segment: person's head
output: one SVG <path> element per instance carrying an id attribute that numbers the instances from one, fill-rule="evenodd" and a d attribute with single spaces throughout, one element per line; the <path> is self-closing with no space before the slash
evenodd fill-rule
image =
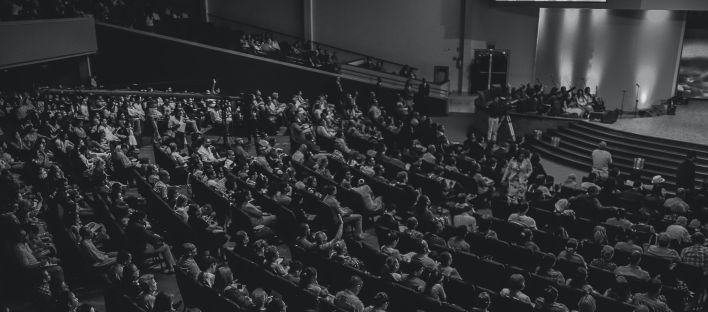
<path id="1" fill-rule="evenodd" d="M 686 157 L 688 160 L 695 161 L 697 157 L 697 155 L 695 151 L 689 151 L 686 153 Z"/>
<path id="2" fill-rule="evenodd" d="M 485 310 L 489 308 L 491 304 L 491 297 L 488 292 L 483 291 L 478 294 L 476 302 L 476 307 Z"/>
<path id="3" fill-rule="evenodd" d="M 618 295 L 620 298 L 624 298 L 630 295 L 631 295 L 631 291 L 629 283 L 627 279 L 623 276 L 617 276 L 614 283 L 612 287 L 611 287 L 614 293 Z"/>
<path id="4" fill-rule="evenodd" d="M 356 295 L 358 295 L 361 290 L 363 287 L 363 280 L 358 276 L 355 275 L 351 276 L 347 284 L 347 289 Z"/>
<path id="5" fill-rule="evenodd" d="M 325 193 L 326 194 L 331 196 L 335 196 L 337 192 L 336 187 L 333 185 L 328 185 L 323 188 Z"/>
<path id="6" fill-rule="evenodd" d="M 596 306 L 596 302 L 593 296 L 589 294 L 587 294 L 580 298 L 578 302 L 578 312 L 595 312 L 597 307 Z"/>
<path id="7" fill-rule="evenodd" d="M 607 143 L 604 141 L 602 141 L 598 143 L 598 149 L 605 150 L 607 149 Z"/>
<path id="8" fill-rule="evenodd" d="M 303 269 L 300 275 L 300 282 L 301 286 L 305 287 L 311 284 L 317 283 L 317 272 L 316 268 L 312 267 L 305 267 L 307 268 Z"/>
<path id="9" fill-rule="evenodd" d="M 234 280 L 233 274 L 231 270 L 228 266 L 222 266 L 217 269 L 215 273 L 214 288 L 215 289 L 220 292 L 228 286 L 232 284 Z"/>
<path id="10" fill-rule="evenodd" d="M 306 237 L 310 236 L 311 231 L 309 225 L 306 223 L 301 223 L 298 227 L 298 235 L 302 237 Z"/>
<path id="11" fill-rule="evenodd" d="M 614 256 L 614 253 L 615 251 L 613 247 L 608 245 L 604 245 L 600 253 L 601 258 L 606 261 L 611 261 Z"/>
<path id="12" fill-rule="evenodd" d="M 265 311 L 268 312 L 286 312 L 287 310 L 287 306 L 283 300 L 278 297 L 274 297 L 267 303 Z"/>
<path id="13" fill-rule="evenodd" d="M 205 272 L 211 273 L 215 273 L 218 265 L 218 263 L 215 258 L 211 257 L 207 257 L 202 263 L 200 267 L 201 270 Z"/>
<path id="14" fill-rule="evenodd" d="M 265 248 L 264 253 L 264 257 L 267 263 L 273 263 L 280 257 L 279 254 L 277 247 L 272 245 Z"/>
<path id="15" fill-rule="evenodd" d="M 140 275 L 140 271 L 136 265 L 132 263 L 124 267 L 122 280 L 125 281 L 135 281 L 139 279 Z"/>
<path id="16" fill-rule="evenodd" d="M 565 250 L 571 253 L 575 252 L 576 251 L 578 247 L 578 243 L 577 239 L 573 238 L 570 238 L 566 243 Z"/>
<path id="17" fill-rule="evenodd" d="M 145 274 L 139 277 L 139 286 L 142 291 L 148 293 L 153 293 L 158 290 L 157 289 L 157 284 L 153 274 Z"/>
<path id="18" fill-rule="evenodd" d="M 530 229 L 523 229 L 521 233 L 520 234 L 520 239 L 521 243 L 524 243 L 533 241 L 533 231 Z"/>
<path id="19" fill-rule="evenodd" d="M 185 257 L 193 258 L 193 257 L 197 255 L 197 246 L 192 243 L 185 243 L 182 245 L 182 249 Z"/>
<path id="20" fill-rule="evenodd" d="M 250 242 L 248 234 L 245 231 L 241 230 L 239 231 L 237 231 L 233 239 L 236 244 L 240 246 L 247 246 L 249 243 Z"/>
<path id="21" fill-rule="evenodd" d="M 74 293 L 68 289 L 64 289 L 58 294 L 56 306 L 57 306 L 59 311 L 73 311 L 78 308 L 79 304 L 80 304 L 78 299 Z"/>
<path id="22" fill-rule="evenodd" d="M 439 270 L 426 270 L 425 273 L 425 280 L 428 286 L 433 286 L 433 285 L 442 283 L 442 281 L 444 277 Z"/>
<path id="23" fill-rule="evenodd" d="M 424 267 L 422 262 L 420 261 L 412 261 L 409 266 L 411 274 L 414 276 L 416 276 L 420 277 L 422 274 L 424 270 Z"/>
<path id="24" fill-rule="evenodd" d="M 523 275 L 519 274 L 512 274 L 509 279 L 509 289 L 513 291 L 520 291 L 524 289 L 525 287 L 525 279 Z"/>
<path id="25" fill-rule="evenodd" d="M 418 222 L 417 218 L 413 217 L 409 217 L 406 221 L 406 227 L 411 230 L 415 230 L 418 226 Z"/>
<path id="26" fill-rule="evenodd" d="M 384 311 L 388 308 L 389 302 L 389 296 L 384 292 L 378 292 L 374 297 L 372 303 L 373 307 L 376 309 L 384 310 Z"/>
<path id="27" fill-rule="evenodd" d="M 155 302 L 154 306 L 153 311 L 157 312 L 168 311 L 172 311 L 173 309 L 173 295 L 169 293 L 162 291 L 155 296 Z"/>
<path id="28" fill-rule="evenodd" d="M 670 244 L 671 240 L 667 233 L 660 233 L 657 237 L 657 244 L 659 247 L 668 248 Z"/>
<path id="29" fill-rule="evenodd" d="M 416 243 L 416 247 L 415 251 L 418 253 L 422 254 L 426 254 L 430 252 L 430 250 L 427 241 L 426 241 L 422 239 L 418 239 Z"/>
<path id="30" fill-rule="evenodd" d="M 647 293 L 653 298 L 657 298 L 660 294 L 662 290 L 662 283 L 660 279 L 656 278 L 655 278 L 651 280 L 650 281 L 647 289 Z"/>
<path id="31" fill-rule="evenodd" d="M 635 250 L 635 251 L 632 252 L 629 257 L 629 263 L 636 266 L 640 264 L 641 260 L 641 252 Z"/>
<path id="32" fill-rule="evenodd" d="M 543 295 L 542 295 L 545 304 L 550 305 L 556 302 L 556 301 L 558 297 L 558 291 L 555 287 L 551 286 L 547 286 L 543 291 Z"/>
<path id="33" fill-rule="evenodd" d="M 386 273 L 393 273 L 398 272 L 399 268 L 400 268 L 400 264 L 397 258 L 393 256 L 390 256 L 386 258 L 384 265 L 384 269 Z"/>
<path id="34" fill-rule="evenodd" d="M 675 223 L 678 225 L 682 225 L 680 226 L 686 227 L 688 222 L 688 219 L 684 216 L 680 216 L 676 219 Z"/>
<path id="35" fill-rule="evenodd" d="M 446 267 L 450 266 L 452 264 L 453 260 L 452 254 L 450 252 L 446 251 L 445 251 L 440 254 L 440 262 L 441 266 Z"/>
<path id="36" fill-rule="evenodd" d="M 551 253 L 547 253 L 542 256 L 540 263 L 540 266 L 541 270 L 545 270 L 546 271 L 551 269 L 555 266 L 556 262 L 556 256 Z"/>
<path id="37" fill-rule="evenodd" d="M 705 243 L 705 239 L 704 235 L 700 232 L 695 232 L 691 237 L 692 243 L 695 245 L 702 245 Z"/>

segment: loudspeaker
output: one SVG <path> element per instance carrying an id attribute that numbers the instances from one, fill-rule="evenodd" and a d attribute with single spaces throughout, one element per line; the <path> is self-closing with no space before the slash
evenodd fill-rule
<path id="1" fill-rule="evenodd" d="M 603 117 L 601 121 L 602 123 L 606 123 L 610 124 L 616 122 L 619 116 L 619 109 L 615 109 L 615 110 L 608 111 Z"/>

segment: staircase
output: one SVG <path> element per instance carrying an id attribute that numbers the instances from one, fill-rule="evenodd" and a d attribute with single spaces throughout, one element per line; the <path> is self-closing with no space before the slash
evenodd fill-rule
<path id="1" fill-rule="evenodd" d="M 695 151 L 698 156 L 696 163 L 696 178 L 698 182 L 708 179 L 708 146 L 693 143 L 653 137 L 611 129 L 591 122 L 580 121 L 565 127 L 561 127 L 545 132 L 540 140 L 529 138 L 530 147 L 544 157 L 581 170 L 585 170 L 589 172 L 592 164 L 591 154 L 601 140 L 607 142 L 608 149 L 613 155 L 614 166 L 626 173 L 632 171 L 634 157 L 640 157 L 646 159 L 642 173 L 643 179 L 649 180 L 656 175 L 661 175 L 667 180 L 667 184 L 671 187 L 676 183 L 676 168 L 684 160 L 686 152 L 690 150 Z M 560 137 L 559 147 L 554 147 L 551 142 L 551 137 Z"/>

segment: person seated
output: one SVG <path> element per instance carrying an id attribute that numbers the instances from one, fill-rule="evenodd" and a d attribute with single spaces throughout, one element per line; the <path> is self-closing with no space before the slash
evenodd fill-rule
<path id="1" fill-rule="evenodd" d="M 381 253 L 382 253 L 388 256 L 391 256 L 401 261 L 402 257 L 400 251 L 396 248 L 400 239 L 397 232 L 392 231 L 387 233 L 383 239 L 380 249 Z"/>
<path id="2" fill-rule="evenodd" d="M 388 308 L 389 304 L 389 296 L 384 292 L 378 292 L 374 297 L 370 306 L 367 306 L 364 310 L 364 312 L 386 312 Z"/>
<path id="3" fill-rule="evenodd" d="M 533 252 L 540 252 L 541 250 L 539 246 L 533 241 L 533 231 L 529 229 L 524 229 L 521 233 L 520 242 L 519 240 L 520 245 L 527 249 L 531 250 Z"/>
<path id="4" fill-rule="evenodd" d="M 617 209 L 614 216 L 607 219 L 604 223 L 627 230 L 631 228 L 634 224 L 626 218 L 626 211 L 623 209 Z"/>
<path id="5" fill-rule="evenodd" d="M 624 276 L 617 276 L 612 286 L 605 291 L 604 295 L 617 301 L 623 303 L 629 303 L 633 300 L 631 299 L 632 294 L 629 283 Z"/>
<path id="6" fill-rule="evenodd" d="M 340 241 L 336 242 L 333 248 L 334 252 L 333 258 L 336 262 L 358 269 L 363 269 L 364 265 L 360 259 L 353 257 L 348 254 L 348 250 L 346 245 L 344 241 L 340 240 Z"/>
<path id="7" fill-rule="evenodd" d="M 670 240 L 674 241 L 678 241 L 679 244 L 691 243 L 691 236 L 686 227 L 688 223 L 688 219 L 684 216 L 679 216 L 676 220 L 674 224 L 670 225 L 666 228 L 665 232 L 668 236 Z"/>
<path id="8" fill-rule="evenodd" d="M 225 298 L 231 300 L 244 310 L 249 311 L 255 307 L 255 305 L 250 297 L 249 292 L 245 284 L 240 283 L 236 280 L 235 280 L 232 272 L 230 268 L 226 266 L 219 267 L 215 275 L 215 280 L 213 289 L 215 290 Z"/>
<path id="9" fill-rule="evenodd" d="M 240 193 L 237 199 L 238 207 L 242 211 L 249 217 L 250 221 L 253 226 L 267 226 L 275 222 L 277 218 L 276 216 L 266 212 L 263 212 L 260 207 L 252 204 L 253 199 L 252 195 L 250 191 L 247 190 L 241 193 Z"/>
<path id="10" fill-rule="evenodd" d="M 120 283 L 123 275 L 124 268 L 132 263 L 132 254 L 126 250 L 122 250 L 117 253 L 116 262 L 110 266 L 107 274 L 110 281 L 114 283 Z"/>
<path id="11" fill-rule="evenodd" d="M 415 247 L 413 252 L 407 254 L 406 257 L 410 258 L 410 262 L 420 262 L 427 269 L 437 269 L 438 263 L 429 256 L 430 250 L 426 241 L 422 239 L 418 239 L 416 242 Z"/>
<path id="12" fill-rule="evenodd" d="M 438 269 L 442 275 L 448 278 L 462 279 L 461 275 L 456 268 L 452 267 L 453 258 L 451 252 L 445 251 L 440 254 L 439 260 L 440 264 L 439 263 Z"/>
<path id="13" fill-rule="evenodd" d="M 561 259 L 584 266 L 586 266 L 586 263 L 583 257 L 577 251 L 578 245 L 578 241 L 574 238 L 570 238 L 566 243 L 565 249 L 560 252 L 556 258 Z"/>
<path id="14" fill-rule="evenodd" d="M 358 276 L 354 275 L 349 278 L 346 289 L 345 289 L 337 293 L 334 299 L 334 305 L 339 308 L 345 311 L 350 312 L 356 312 L 363 311 L 364 305 L 360 299 L 359 299 L 358 295 L 363 287 L 363 280 Z"/>
<path id="15" fill-rule="evenodd" d="M 629 261 L 628 265 L 618 267 L 614 272 L 616 275 L 629 277 L 634 278 L 638 280 L 645 281 L 650 281 L 650 276 L 648 272 L 644 270 L 639 266 L 641 259 L 642 253 L 638 251 L 635 251 L 630 254 Z"/>
<path id="16" fill-rule="evenodd" d="M 680 260 L 680 256 L 677 251 L 669 247 L 671 241 L 668 236 L 664 233 L 660 233 L 657 237 L 656 245 L 651 245 L 647 247 L 645 254 L 653 256 L 671 261 L 676 261 Z"/>
<path id="17" fill-rule="evenodd" d="M 80 233 L 81 239 L 80 246 L 84 254 L 93 266 L 98 267 L 103 267 L 111 265 L 116 262 L 116 252 L 104 252 L 94 245 L 93 239 L 94 233 L 89 228 L 84 226 L 80 229 Z"/>
<path id="18" fill-rule="evenodd" d="M 685 188 L 678 187 L 676 191 L 676 196 L 669 198 L 664 201 L 663 207 L 667 208 L 671 213 L 679 215 L 684 215 L 690 212 L 690 208 L 689 204 L 685 201 L 687 193 Z"/>
<path id="19" fill-rule="evenodd" d="M 460 251 L 469 252 L 470 250 L 470 245 L 466 241 L 468 233 L 468 228 L 465 226 L 458 226 L 455 231 L 455 236 L 451 237 L 447 242 L 448 247 L 452 249 Z"/>
<path id="20" fill-rule="evenodd" d="M 549 278 L 553 280 L 560 285 L 565 285 L 565 279 L 562 272 L 555 270 L 556 258 L 552 253 L 546 253 L 542 258 L 539 267 L 536 268 L 536 274 L 540 275 L 540 276 Z"/>
<path id="21" fill-rule="evenodd" d="M 508 288 L 504 288 L 500 291 L 499 295 L 503 297 L 508 297 L 528 304 L 533 306 L 534 305 L 529 297 L 523 291 L 525 287 L 525 279 L 523 275 L 515 273 L 510 276 L 508 284 L 509 286 Z"/>
<path id="22" fill-rule="evenodd" d="M 582 290 L 587 293 L 591 293 L 594 292 L 593 287 L 589 284 L 588 280 L 588 272 L 586 268 L 582 267 L 577 267 L 575 273 L 572 278 L 566 279 L 566 285 L 573 288 Z"/>
<path id="23" fill-rule="evenodd" d="M 215 275 L 218 266 L 218 262 L 214 258 L 210 257 L 202 261 L 200 267 L 201 272 L 197 275 L 197 282 L 206 287 L 212 288 L 214 286 L 216 275 Z"/>
<path id="24" fill-rule="evenodd" d="M 570 311 L 567 306 L 561 303 L 557 302 L 558 296 L 558 291 L 555 287 L 551 286 L 547 286 L 543 291 L 543 295 L 536 300 L 534 311 L 543 312 L 568 312 Z"/>
<path id="25" fill-rule="evenodd" d="M 629 253 L 635 252 L 643 253 L 644 250 L 638 245 L 635 243 L 637 240 L 637 234 L 627 231 L 623 231 L 618 234 L 617 238 L 617 242 L 614 247 L 616 250 L 620 250 Z"/>
<path id="26" fill-rule="evenodd" d="M 662 294 L 661 296 L 662 288 L 661 280 L 653 279 L 649 282 L 649 286 L 646 293 L 638 293 L 634 295 L 632 299 L 632 303 L 636 305 L 643 305 L 649 308 L 650 311 L 657 312 L 670 312 L 671 310 L 666 303 L 666 300 Z"/>
<path id="27" fill-rule="evenodd" d="M 338 230 L 332 240 L 326 241 L 319 240 L 311 234 L 311 231 L 309 225 L 305 223 L 300 224 L 299 228 L 299 232 L 295 240 L 295 244 L 307 250 L 329 251 L 333 248 L 335 243 L 341 239 L 343 230 L 343 222 L 339 222 Z M 326 234 L 323 233 L 326 239 Z"/>
<path id="28" fill-rule="evenodd" d="M 362 197 L 366 210 L 370 212 L 374 213 L 382 211 L 384 205 L 383 200 L 381 196 L 375 196 L 370 186 L 366 184 L 364 179 L 359 179 L 357 182 L 357 186 L 350 188 L 357 193 Z"/>
<path id="29" fill-rule="evenodd" d="M 388 256 L 385 261 L 383 266 L 381 270 L 381 276 L 383 281 L 390 282 L 397 282 L 402 279 L 402 275 L 399 271 L 400 267 L 400 263 L 398 259 L 392 256 Z"/>
<path id="30" fill-rule="evenodd" d="M 326 287 L 319 285 L 317 278 L 318 274 L 317 269 L 313 267 L 306 267 L 302 272 L 300 276 L 300 280 L 299 285 L 300 288 L 312 293 L 319 297 L 324 299 L 332 303 L 335 297 L 331 295 Z"/>
<path id="31" fill-rule="evenodd" d="M 58 260 L 49 258 L 39 259 L 35 256 L 33 250 L 29 247 L 28 242 L 29 239 L 26 230 L 20 230 L 18 234 L 19 237 L 13 247 L 13 252 L 16 260 L 20 267 L 30 273 L 39 270 L 47 270 L 51 276 L 52 280 L 55 280 L 59 283 L 63 283 L 64 279 L 64 275 L 62 267 L 58 264 Z"/>
<path id="32" fill-rule="evenodd" d="M 422 262 L 418 261 L 412 261 L 410 265 L 410 273 L 402 277 L 400 281 L 399 281 L 401 285 L 408 287 L 422 293 L 426 288 L 426 282 L 422 278 L 425 269 Z"/>
<path id="33" fill-rule="evenodd" d="M 167 267 L 165 271 L 168 273 L 174 272 L 174 267 L 176 263 L 173 257 L 170 246 L 164 243 L 164 239 L 159 235 L 152 232 L 148 223 L 146 214 L 141 211 L 137 211 L 131 215 L 126 231 L 127 242 L 130 242 L 133 253 L 143 256 L 159 253 L 163 256 Z"/>
<path id="34" fill-rule="evenodd" d="M 507 221 L 517 224 L 525 228 L 533 229 L 537 229 L 535 220 L 531 217 L 527 216 L 530 207 L 527 203 L 518 204 L 519 210 L 517 213 L 513 213 L 509 216 Z"/>
<path id="35" fill-rule="evenodd" d="M 288 280 L 294 283 L 295 284 L 299 284 L 301 277 L 300 278 L 303 268 L 303 264 L 302 262 L 298 260 L 293 260 L 295 261 L 291 261 L 288 265 L 289 269 L 288 274 L 284 277 Z"/>
<path id="36" fill-rule="evenodd" d="M 596 258 L 591 261 L 590 265 L 601 269 L 614 272 L 618 265 L 611 261 L 613 260 L 615 250 L 612 246 L 604 245 L 600 252 L 600 257 Z"/>
<path id="37" fill-rule="evenodd" d="M 326 194 L 322 201 L 325 204 L 330 207 L 333 211 L 333 216 L 341 216 L 342 223 L 348 224 L 352 224 L 355 229 L 355 238 L 360 240 L 364 238 L 364 235 L 362 227 L 362 215 L 353 213 L 352 209 L 348 207 L 343 207 L 337 199 L 336 197 L 337 191 L 336 187 L 332 185 L 327 185 L 324 189 L 325 194 Z"/>
<path id="38" fill-rule="evenodd" d="M 264 251 L 265 262 L 264 265 L 273 273 L 278 276 L 285 276 L 288 274 L 289 268 L 284 262 L 283 264 L 283 258 L 280 257 L 277 246 L 268 246 Z"/>
<path id="39" fill-rule="evenodd" d="M 182 246 L 183 255 L 179 258 L 176 265 L 178 269 L 193 279 L 196 280 L 201 272 L 201 270 L 195 259 L 198 253 L 196 245 L 189 243 L 184 243 Z"/>

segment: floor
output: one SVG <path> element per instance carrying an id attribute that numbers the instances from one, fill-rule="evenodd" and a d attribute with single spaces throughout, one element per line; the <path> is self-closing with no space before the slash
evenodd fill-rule
<path id="1" fill-rule="evenodd" d="M 676 115 L 667 115 L 655 117 L 637 118 L 625 118 L 619 119 L 615 124 L 600 124 L 610 128 L 644 135 L 708 145 L 708 101 L 704 100 L 692 100 L 686 105 L 682 105 L 678 106 Z"/>

